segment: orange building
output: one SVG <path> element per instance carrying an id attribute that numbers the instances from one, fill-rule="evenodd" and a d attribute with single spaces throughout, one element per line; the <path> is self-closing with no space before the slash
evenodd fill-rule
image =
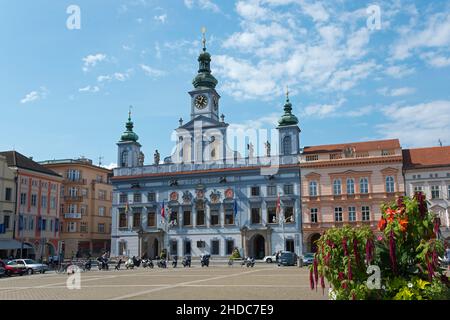
<path id="1" fill-rule="evenodd" d="M 398 196 L 403 195 L 405 190 L 402 173 L 402 150 L 398 139 L 385 140 L 305 147 L 300 157 L 302 193 L 303 240 L 305 251 L 314 252 L 316 249 L 314 243 L 327 228 L 342 226 L 346 224 L 357 226 L 368 225 L 375 230 L 381 215 L 380 205 L 385 202 L 395 200 Z"/>
<path id="2" fill-rule="evenodd" d="M 61 191 L 61 203 L 59 211 L 62 222 L 61 227 L 61 238 L 64 242 L 64 254 L 65 258 L 69 258 L 73 256 L 85 256 L 89 255 L 96 256 L 105 251 L 110 251 L 111 232 L 112 185 L 108 182 L 112 172 L 107 169 L 99 166 L 93 165 L 91 160 L 83 158 L 74 160 L 70 159 L 57 160 L 53 160 L 41 162 L 45 167 L 55 171 L 64 177 L 63 184 Z"/>

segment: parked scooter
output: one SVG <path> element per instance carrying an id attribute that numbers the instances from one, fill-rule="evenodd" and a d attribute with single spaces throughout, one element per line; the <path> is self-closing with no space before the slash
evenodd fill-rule
<path id="1" fill-rule="evenodd" d="M 101 270 L 109 270 L 108 259 L 106 258 L 100 257 L 97 259 L 98 263 L 98 269 Z"/>
<path id="2" fill-rule="evenodd" d="M 255 259 L 252 257 L 253 258 L 248 257 L 246 263 L 247 268 L 250 267 L 254 267 L 255 263 Z"/>
<path id="3" fill-rule="evenodd" d="M 126 270 L 127 269 L 134 269 L 134 262 L 132 258 L 129 258 L 125 263 Z"/>
<path id="4" fill-rule="evenodd" d="M 183 267 L 191 267 L 191 256 L 184 256 L 182 263 Z"/>
<path id="5" fill-rule="evenodd" d="M 201 256 L 201 266 L 204 267 L 204 266 L 209 267 L 210 254 L 206 254 Z"/>
<path id="6" fill-rule="evenodd" d="M 139 267 L 141 263 L 142 260 L 137 258 L 134 256 L 132 258 L 134 266 L 137 267 Z"/>
<path id="7" fill-rule="evenodd" d="M 179 256 L 174 256 L 173 259 L 172 264 L 173 268 L 176 268 L 177 267 L 178 257 Z"/>
<path id="8" fill-rule="evenodd" d="M 167 268 L 167 263 L 165 259 L 160 259 L 157 264 L 158 267 L 161 268 Z"/>

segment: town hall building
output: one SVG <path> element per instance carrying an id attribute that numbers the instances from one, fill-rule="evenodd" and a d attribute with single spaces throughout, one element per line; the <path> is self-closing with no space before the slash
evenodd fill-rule
<path id="1" fill-rule="evenodd" d="M 288 250 L 300 255 L 303 251 L 302 240 L 301 185 L 299 161 L 300 148 L 298 119 L 292 113 L 292 106 L 287 92 L 284 113 L 274 128 L 278 133 L 277 141 L 267 141 L 265 156 L 254 155 L 253 141 L 248 142 L 245 154 L 234 151 L 230 146 L 228 131 L 229 124 L 225 122 L 224 115 L 220 113 L 220 95 L 215 89 L 218 82 L 212 74 L 210 68 L 211 56 L 206 50 L 204 39 L 203 49 L 198 59 L 199 69 L 190 92 L 190 120 L 185 123 L 180 118 L 179 127 L 175 129 L 177 138 L 175 152 L 161 161 L 159 153 L 155 152 L 153 164 L 144 164 L 144 158 L 138 136 L 135 132 L 130 112 L 125 131 L 118 142 L 118 168 L 114 168 L 111 256 L 142 256 L 157 257 L 164 248 L 172 255 L 197 257 L 203 254 L 210 254 L 214 257 L 229 257 L 237 247 L 242 256 L 262 258 L 280 250 Z M 277 146 L 276 150 L 271 150 L 271 143 Z"/>

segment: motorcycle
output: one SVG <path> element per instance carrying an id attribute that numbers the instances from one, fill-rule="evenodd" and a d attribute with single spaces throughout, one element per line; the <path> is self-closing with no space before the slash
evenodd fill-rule
<path id="1" fill-rule="evenodd" d="M 183 267 L 191 267 L 191 256 L 185 256 L 183 259 L 182 263 Z"/>
<path id="2" fill-rule="evenodd" d="M 142 260 L 140 259 L 138 259 L 135 257 L 132 258 L 133 262 L 133 263 L 135 267 L 139 267 L 141 263 Z"/>
<path id="3" fill-rule="evenodd" d="M 158 267 L 161 268 L 167 268 L 167 264 L 166 260 L 162 259 L 160 259 L 157 264 Z"/>
<path id="4" fill-rule="evenodd" d="M 176 256 L 174 256 L 172 264 L 173 268 L 176 268 L 177 266 L 178 257 Z"/>
<path id="5" fill-rule="evenodd" d="M 125 263 L 126 270 L 127 269 L 134 269 L 134 265 L 135 267 L 133 259 L 129 258 Z"/>
<path id="6" fill-rule="evenodd" d="M 254 267 L 255 263 L 255 259 L 253 258 L 247 257 L 246 259 L 241 262 L 241 267 L 244 266 L 250 267 Z"/>
<path id="7" fill-rule="evenodd" d="M 84 265 L 84 269 L 88 271 L 92 270 L 91 269 L 92 263 L 91 264 L 91 259 L 89 259 Z"/>
<path id="8" fill-rule="evenodd" d="M 98 263 L 98 269 L 101 270 L 109 270 L 108 261 L 108 259 L 107 258 L 103 258 L 101 257 L 97 259 Z"/>
<path id="9" fill-rule="evenodd" d="M 201 266 L 204 267 L 204 266 L 209 267 L 209 265 L 210 255 L 208 254 L 204 255 L 202 255 L 201 258 Z"/>

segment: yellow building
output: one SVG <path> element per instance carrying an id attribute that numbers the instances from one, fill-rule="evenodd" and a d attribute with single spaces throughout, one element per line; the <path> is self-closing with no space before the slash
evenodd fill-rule
<path id="1" fill-rule="evenodd" d="M 64 177 L 61 193 L 60 218 L 62 222 L 61 227 L 61 239 L 64 244 L 64 255 L 66 259 L 75 256 L 84 257 L 88 255 L 97 256 L 104 252 L 110 250 L 111 236 L 111 218 L 112 196 L 112 185 L 108 182 L 112 172 L 105 168 L 98 166 L 92 164 L 92 160 L 83 158 L 74 160 L 70 159 L 44 161 L 40 163 Z"/>
<path id="2" fill-rule="evenodd" d="M 15 172 L 8 167 L 6 156 L 0 155 L 0 259 L 5 258 L 12 254 L 12 252 L 20 247 L 20 243 L 14 240 L 14 216 L 16 199 L 15 198 L 16 193 L 15 180 Z"/>

